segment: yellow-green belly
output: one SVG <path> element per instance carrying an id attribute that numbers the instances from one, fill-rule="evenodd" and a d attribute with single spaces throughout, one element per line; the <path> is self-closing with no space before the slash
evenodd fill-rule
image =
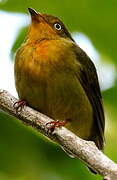
<path id="1" fill-rule="evenodd" d="M 33 56 L 33 50 L 30 51 L 28 58 L 25 57 L 25 53 L 23 50 L 19 50 L 16 57 L 15 68 L 15 74 L 16 88 L 20 99 L 26 100 L 27 104 L 37 110 L 47 115 L 55 120 L 64 120 L 68 119 L 71 121 L 65 126 L 82 138 L 87 139 L 90 135 L 92 124 L 92 108 L 86 95 L 75 73 L 75 69 L 67 64 L 59 61 L 55 63 L 40 61 Z M 20 51 L 20 55 L 18 54 Z"/>

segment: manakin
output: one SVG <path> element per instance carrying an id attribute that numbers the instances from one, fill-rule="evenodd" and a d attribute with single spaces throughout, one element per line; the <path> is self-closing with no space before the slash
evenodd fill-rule
<path id="1" fill-rule="evenodd" d="M 34 9 L 29 8 L 29 12 L 31 16 L 32 21 L 26 38 L 24 42 L 18 50 L 16 54 L 15 63 L 15 78 L 16 88 L 20 99 L 25 101 L 28 105 L 42 113 L 47 115 L 55 120 L 55 127 L 63 125 L 80 137 L 86 140 L 94 141 L 98 148 L 102 151 L 104 144 L 104 131 L 105 123 L 103 107 L 101 94 L 96 70 L 94 64 L 87 55 L 75 42 L 66 28 L 62 21 L 55 17 L 50 15 L 37 13 Z"/>

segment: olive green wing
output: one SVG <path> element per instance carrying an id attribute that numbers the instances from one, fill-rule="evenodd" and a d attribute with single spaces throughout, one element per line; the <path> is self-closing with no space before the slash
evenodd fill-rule
<path id="1" fill-rule="evenodd" d="M 84 51 L 79 47 L 75 45 L 75 48 L 76 58 L 81 65 L 80 68 L 80 74 L 78 77 L 81 84 L 84 89 L 91 104 L 93 108 L 93 120 L 94 118 L 93 124 L 92 131 L 91 135 L 89 139 L 90 140 L 94 141 L 99 149 L 103 149 L 104 143 L 104 136 L 105 120 L 103 106 L 102 102 L 102 98 L 99 85 L 98 78 L 97 74 L 96 69 L 93 63 Z"/>

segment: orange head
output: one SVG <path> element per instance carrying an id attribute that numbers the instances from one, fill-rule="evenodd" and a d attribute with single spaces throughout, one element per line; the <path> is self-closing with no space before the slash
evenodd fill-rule
<path id="1" fill-rule="evenodd" d="M 65 27 L 61 20 L 60 20 L 56 17 L 50 15 L 37 13 L 34 9 L 30 8 L 28 8 L 29 12 L 31 16 L 32 22 L 29 30 L 28 37 L 27 36 L 29 42 L 30 41 L 39 41 L 53 39 L 66 38 L 71 40 L 74 41 L 71 36 L 67 29 Z"/>

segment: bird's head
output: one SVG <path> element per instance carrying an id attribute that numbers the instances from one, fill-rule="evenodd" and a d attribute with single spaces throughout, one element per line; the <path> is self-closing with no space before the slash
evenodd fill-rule
<path id="1" fill-rule="evenodd" d="M 32 21 L 30 27 L 28 34 L 29 39 L 32 41 L 39 41 L 47 39 L 53 39 L 66 38 L 71 40 L 74 41 L 71 36 L 70 34 L 63 23 L 62 22 L 61 20 L 56 17 L 50 15 L 44 14 L 39 13 L 34 10 L 35 9 L 29 8 L 28 9 L 31 16 Z"/>

